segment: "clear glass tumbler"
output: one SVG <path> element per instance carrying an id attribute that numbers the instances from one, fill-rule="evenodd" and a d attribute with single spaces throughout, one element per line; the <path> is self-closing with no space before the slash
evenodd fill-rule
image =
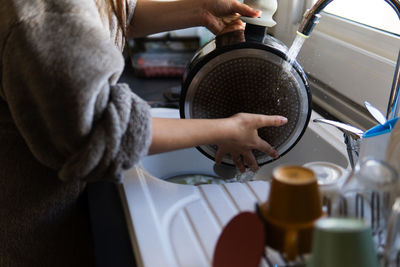
<path id="1" fill-rule="evenodd" d="M 348 177 L 340 189 L 340 194 L 335 201 L 335 215 L 350 217 L 361 218 L 370 223 L 374 240 L 378 253 L 383 253 L 388 225 L 389 218 L 391 213 L 393 204 L 396 198 L 398 191 L 398 176 L 396 172 L 391 166 L 384 162 L 369 158 L 358 164 L 353 172 Z"/>

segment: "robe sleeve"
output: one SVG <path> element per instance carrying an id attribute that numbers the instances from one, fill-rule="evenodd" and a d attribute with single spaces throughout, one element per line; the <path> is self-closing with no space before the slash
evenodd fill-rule
<path id="1" fill-rule="evenodd" d="M 123 70 L 124 61 L 121 53 L 110 40 L 100 21 L 87 13 L 78 11 L 69 13 L 45 12 L 16 23 L 8 36 L 3 53 L 2 89 L 1 95 L 7 102 L 14 121 L 34 156 L 43 164 L 59 171 L 59 178 L 64 181 L 77 180 L 112 179 L 119 180 L 122 172 L 137 163 L 148 151 L 151 141 L 151 122 L 150 109 L 147 103 L 134 94 L 126 84 L 117 84 L 116 81 Z"/>

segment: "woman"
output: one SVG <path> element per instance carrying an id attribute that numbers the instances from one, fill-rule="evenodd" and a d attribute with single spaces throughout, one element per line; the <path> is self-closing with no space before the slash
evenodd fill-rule
<path id="1" fill-rule="evenodd" d="M 279 116 L 266 116 L 250 114 L 238 114 L 230 118 L 215 120 L 191 120 L 151 119 L 148 105 L 133 93 L 127 85 L 116 83 L 125 65 L 121 53 L 125 36 L 134 37 L 167 30 L 200 25 L 204 25 L 216 33 L 229 29 L 242 28 L 238 15 L 259 16 L 258 12 L 233 0 L 178 0 L 172 1 L 118 0 L 114 2 L 103 0 L 9 0 L 0 7 L 0 72 L 0 190 L 0 266 L 90 266 L 94 265 L 88 213 L 81 195 L 88 181 L 99 179 L 120 181 L 123 171 L 135 165 L 144 155 L 204 144 L 215 144 L 219 147 L 217 162 L 228 152 L 233 158 L 238 168 L 243 171 L 245 164 L 256 170 L 257 164 L 251 153 L 253 148 L 277 157 L 276 151 L 257 136 L 257 128 L 283 125 L 287 120 Z"/>

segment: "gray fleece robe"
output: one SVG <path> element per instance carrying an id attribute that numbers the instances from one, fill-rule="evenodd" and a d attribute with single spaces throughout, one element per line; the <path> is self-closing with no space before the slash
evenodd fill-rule
<path id="1" fill-rule="evenodd" d="M 151 139 L 151 123 L 148 105 L 134 94 L 127 85 L 116 83 L 124 67 L 123 58 L 121 54 L 122 40 L 115 30 L 115 18 L 109 24 L 102 21 L 94 0 L 4 0 L 0 7 L 0 266 L 90 266 L 94 263 L 87 212 L 80 197 L 87 181 L 99 179 L 120 180 L 124 170 L 133 166 L 148 150 Z M 135 1 L 126 1 L 126 24 L 132 18 Z"/>

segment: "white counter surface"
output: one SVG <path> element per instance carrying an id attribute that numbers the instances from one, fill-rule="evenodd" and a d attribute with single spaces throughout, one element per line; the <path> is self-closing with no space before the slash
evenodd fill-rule
<path id="1" fill-rule="evenodd" d="M 233 183 L 218 185 L 213 184 L 196 186 L 172 184 L 154 177 L 141 168 L 136 168 L 129 171 L 126 175 L 126 179 L 122 190 L 125 196 L 127 210 L 133 219 L 130 230 L 137 251 L 140 255 L 140 263 L 145 267 L 158 266 L 210 266 L 215 245 L 224 225 L 240 211 L 255 211 L 255 203 L 266 201 L 270 183 L 263 181 L 254 181 L 246 183 Z"/>

